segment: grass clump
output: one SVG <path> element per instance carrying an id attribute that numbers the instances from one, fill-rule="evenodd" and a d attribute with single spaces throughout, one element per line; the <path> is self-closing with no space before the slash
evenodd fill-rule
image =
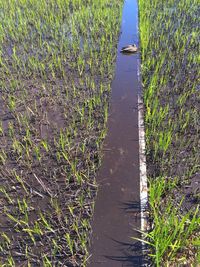
<path id="1" fill-rule="evenodd" d="M 0 193 L 0 262 L 1 266 L 16 266 L 20 264 L 24 266 L 85 266 L 88 258 L 87 248 L 90 231 L 90 220 L 93 210 L 93 203 L 97 188 L 95 181 L 95 175 L 101 161 L 101 147 L 105 136 L 108 113 L 108 103 L 110 91 L 110 86 L 113 74 L 123 1 L 97 0 L 61 0 L 57 1 L 17 0 L 6 1 L 0 0 L 0 118 L 0 178 L 1 182 Z"/>
<path id="2" fill-rule="evenodd" d="M 186 255 L 182 255 L 181 251 L 183 251 L 185 247 L 190 246 L 190 242 L 196 243 L 191 239 L 192 234 L 199 230 L 200 220 L 198 216 L 199 206 L 197 206 L 195 211 L 190 211 L 184 214 L 180 214 L 180 210 L 182 209 L 182 200 L 179 204 L 175 203 L 172 197 L 168 197 L 167 200 L 163 198 L 163 194 L 164 194 L 173 188 L 171 181 L 167 182 L 162 178 L 160 177 L 149 183 L 149 189 L 150 193 L 149 198 L 149 203 L 152 213 L 153 222 L 152 223 L 152 231 L 145 235 L 148 240 L 147 243 L 152 247 L 154 252 L 150 254 L 154 261 L 156 266 L 160 266 L 162 262 L 167 266 L 173 265 L 174 260 L 178 264 L 188 264 Z"/>
<path id="3" fill-rule="evenodd" d="M 199 195 L 200 191 L 199 174 L 199 126 L 198 119 L 199 107 L 198 103 L 200 98 L 198 81 L 199 77 L 199 43 L 198 38 L 199 34 L 198 19 L 198 1 L 183 0 L 179 1 L 147 1 L 139 0 L 141 53 L 142 65 L 143 94 L 145 106 L 145 123 L 147 151 L 147 162 L 149 182 L 149 202 L 151 213 L 151 229 L 147 236 L 148 241 L 152 249 L 150 253 L 156 266 L 198 266 L 199 250 L 198 242 L 199 238 Z"/>

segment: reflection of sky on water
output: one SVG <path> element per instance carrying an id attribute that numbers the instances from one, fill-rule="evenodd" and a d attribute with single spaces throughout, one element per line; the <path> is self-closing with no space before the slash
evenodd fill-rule
<path id="1" fill-rule="evenodd" d="M 123 76 L 123 78 L 126 82 L 130 84 L 133 83 L 132 77 L 131 73 L 137 70 L 138 73 L 139 53 L 126 55 L 120 53 L 121 48 L 129 44 L 134 44 L 138 45 L 138 27 L 137 29 L 138 22 L 137 15 L 136 15 L 138 12 L 137 1 L 131 0 L 126 0 L 124 5 L 122 19 L 121 29 L 121 33 L 118 45 L 118 55 L 116 64 L 115 77 L 119 82 Z"/>
<path id="2" fill-rule="evenodd" d="M 138 11 L 137 2 L 132 0 L 126 0 L 125 3 L 123 11 L 123 16 L 121 28 L 122 35 L 120 39 L 119 45 L 123 46 L 127 44 L 131 44 L 134 43 L 138 44 L 137 28 L 138 22 L 137 18 L 135 15 Z"/>

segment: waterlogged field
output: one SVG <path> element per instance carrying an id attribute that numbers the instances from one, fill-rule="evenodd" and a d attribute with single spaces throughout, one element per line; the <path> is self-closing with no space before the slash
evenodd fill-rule
<path id="1" fill-rule="evenodd" d="M 88 256 L 87 247 L 90 230 L 90 219 L 93 209 L 93 201 L 96 193 L 95 174 L 100 163 L 101 155 L 100 151 L 102 142 L 105 136 L 108 113 L 108 100 L 116 55 L 116 47 L 119 34 L 122 6 L 122 0 L 48 0 L 12 0 L 6 1 L 0 0 L 0 157 L 0 266 L 85 266 Z"/>
<path id="2" fill-rule="evenodd" d="M 146 137 L 147 147 L 147 158 L 149 185 L 149 196 L 151 228 L 146 239 L 151 249 L 150 254 L 156 266 L 200 266 L 200 219 L 199 215 L 200 191 L 199 150 L 199 103 L 200 99 L 199 84 L 200 73 L 199 68 L 199 39 L 200 33 L 199 24 L 199 4 L 198 0 L 162 1 L 139 0 L 140 16 L 140 27 L 142 66 L 142 73 L 144 92 Z"/>

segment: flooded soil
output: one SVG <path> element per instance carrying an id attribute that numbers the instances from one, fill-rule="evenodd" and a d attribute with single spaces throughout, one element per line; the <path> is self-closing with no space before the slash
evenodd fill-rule
<path id="1" fill-rule="evenodd" d="M 93 211 L 93 205 L 97 187 L 95 182 L 96 172 L 100 164 L 102 143 L 104 139 L 111 83 L 113 78 L 121 18 L 123 0 L 115 2 L 109 0 L 97 1 L 64 1 L 44 0 L 33 4 L 28 1 L 22 5 L 13 1 L 11 5 L 1 1 L 2 35 L 0 42 L 0 53 L 2 57 L 0 64 L 0 203 L 0 266 L 63 266 L 72 267 L 85 265 L 88 255 L 87 247 L 91 229 L 90 221 Z M 24 27 L 19 26 L 19 17 Z"/>
<path id="2" fill-rule="evenodd" d="M 92 224 L 93 233 L 90 251 L 91 255 L 89 267 L 93 267 L 102 266 L 106 267 L 131 266 L 138 266 L 142 265 L 141 248 L 131 237 L 139 237 L 135 229 L 140 229 L 140 204 L 139 171 L 139 162 L 138 123 L 138 115 L 137 106 L 139 86 L 137 71 L 138 70 L 139 54 L 124 55 L 119 52 L 122 46 L 134 43 L 138 44 L 138 37 L 137 28 L 138 18 L 137 1 L 131 0 L 126 0 L 124 6 L 121 30 L 121 35 L 118 46 L 118 53 L 116 65 L 115 77 L 112 85 L 111 108 L 108 123 L 108 132 L 104 146 L 104 156 L 102 166 L 98 174 L 97 181 L 99 188 L 95 205 L 94 220 Z"/>

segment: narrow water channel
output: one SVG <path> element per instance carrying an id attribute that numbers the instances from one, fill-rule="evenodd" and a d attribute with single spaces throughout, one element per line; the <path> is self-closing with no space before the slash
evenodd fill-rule
<path id="1" fill-rule="evenodd" d="M 95 205 L 94 218 L 92 224 L 93 233 L 91 243 L 90 251 L 91 256 L 88 266 L 93 267 L 101 266 L 106 267 L 131 266 L 141 266 L 141 248 L 130 238 L 138 235 L 134 229 L 140 229 L 140 192 L 139 169 L 139 153 L 138 130 L 138 111 L 137 106 L 139 86 L 138 76 L 137 74 L 138 70 L 139 54 L 128 56 L 124 55 L 119 52 L 122 46 L 134 43 L 138 44 L 138 11 L 137 0 L 125 0 L 123 11 L 121 30 L 121 34 L 118 45 L 118 52 L 116 64 L 115 77 L 112 84 L 111 107 L 108 123 L 108 133 L 105 141 L 103 162 L 98 174 L 97 181 L 99 185 L 99 189 Z"/>

